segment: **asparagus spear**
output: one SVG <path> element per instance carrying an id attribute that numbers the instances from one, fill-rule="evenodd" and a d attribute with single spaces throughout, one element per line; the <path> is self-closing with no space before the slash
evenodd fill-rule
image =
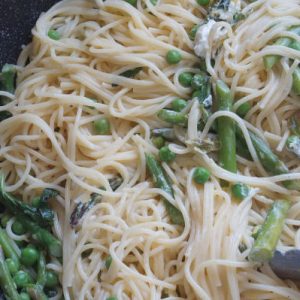
<path id="1" fill-rule="evenodd" d="M 5 191 L 5 179 L 3 173 L 1 173 L 0 176 L 0 202 L 9 210 L 13 213 L 21 213 L 27 216 L 36 222 L 37 222 L 43 226 L 51 225 L 53 221 L 54 215 L 53 210 L 47 207 L 44 207 L 36 208 L 19 200 L 15 197 L 9 193 Z"/>
<path id="2" fill-rule="evenodd" d="M 235 125 L 234 121 L 228 117 L 219 117 L 217 123 L 218 129 L 218 133 L 220 145 L 220 149 L 218 154 L 219 158 L 219 163 L 221 167 L 231 172 L 236 173 L 237 169 L 236 156 L 236 146 Z M 217 106 L 218 110 L 225 111 L 231 111 L 232 107 L 232 99 L 231 92 L 227 85 L 222 81 L 218 80 L 216 84 L 216 90 Z"/>
<path id="3" fill-rule="evenodd" d="M 101 201 L 102 197 L 102 196 L 96 193 L 92 193 L 91 195 L 91 199 L 87 202 L 85 203 L 79 202 L 74 209 L 70 217 L 70 225 L 73 227 L 77 226 L 84 215 L 84 214 Z M 109 180 L 109 183 L 113 191 L 114 191 L 122 184 L 123 180 L 122 178 L 117 176 L 118 177 L 113 178 Z"/>
<path id="4" fill-rule="evenodd" d="M 12 245 L 12 243 L 6 232 L 6 231 L 1 228 L 0 229 L 0 242 L 1 252 L 2 250 L 7 258 L 11 258 L 19 267 L 20 264 L 19 257 L 14 248 Z"/>
<path id="5" fill-rule="evenodd" d="M 253 132 L 249 131 L 250 138 L 257 153 L 257 155 L 262 165 L 267 172 L 273 175 L 288 174 L 289 170 L 285 164 L 279 159 L 277 155 L 273 153 L 269 146 L 259 137 L 255 134 Z M 283 184 L 286 188 L 291 189 L 300 190 L 300 180 L 290 180 L 288 181 L 284 181 Z M 244 141 L 243 132 L 238 128 L 236 129 L 237 135 L 240 140 Z"/>
<path id="6" fill-rule="evenodd" d="M 43 288 L 45 286 L 46 280 L 46 262 L 44 254 L 41 251 L 40 254 L 38 264 L 37 284 Z"/>
<path id="7" fill-rule="evenodd" d="M 162 120 L 171 124 L 176 125 L 186 126 L 188 120 L 187 115 L 179 112 L 172 111 L 172 110 L 163 109 L 158 113 L 158 117 Z"/>
<path id="8" fill-rule="evenodd" d="M 280 59 L 282 57 L 279 55 L 274 55 L 270 54 L 272 55 L 266 55 L 263 60 L 264 60 L 264 65 L 267 70 L 271 69 Z M 288 47 L 293 46 L 293 44 L 292 44 L 294 40 L 288 37 L 281 37 L 276 40 L 274 44 L 277 45 Z M 300 33 L 300 26 L 294 26 L 290 28 L 289 31 L 295 33 L 299 35 Z"/>
<path id="9" fill-rule="evenodd" d="M 162 168 L 159 162 L 150 154 L 146 154 L 146 161 L 148 169 L 152 175 L 156 187 L 157 187 L 163 190 L 167 193 L 171 195 L 173 198 L 173 190 L 170 184 L 165 176 Z M 184 220 L 182 214 L 179 209 L 165 199 L 164 200 L 164 204 L 169 215 L 173 223 L 179 225 L 184 225 Z"/>
<path id="10" fill-rule="evenodd" d="M 55 257 L 61 257 L 62 255 L 62 246 L 60 241 L 56 238 L 47 230 L 41 227 L 35 222 L 29 218 L 24 215 L 19 215 L 18 221 L 24 226 L 26 230 L 32 234 L 32 238 L 36 241 L 42 246 L 48 250 L 49 254 Z"/>
<path id="11" fill-rule="evenodd" d="M 0 249 L 0 282 L 1 288 L 3 291 L 6 297 L 7 298 L 11 300 L 19 300 L 20 298 L 16 288 L 16 286 L 12 278 L 8 268 L 6 264 L 4 259 L 4 255 L 1 246 Z"/>
<path id="12" fill-rule="evenodd" d="M 276 246 L 281 234 L 287 213 L 290 207 L 289 201 L 285 200 L 276 200 L 273 204 L 267 215 L 267 216 L 260 230 L 252 248 L 249 255 L 249 260 L 256 262 L 265 262 L 269 261 L 272 257 L 274 253 Z"/>
<path id="13" fill-rule="evenodd" d="M 300 95 L 300 67 L 297 67 L 294 72 L 293 75 L 293 83 L 292 88 L 293 92 L 297 95 Z"/>

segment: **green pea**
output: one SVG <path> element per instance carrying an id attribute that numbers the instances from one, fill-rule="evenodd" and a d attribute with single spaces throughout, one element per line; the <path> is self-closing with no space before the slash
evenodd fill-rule
<path id="1" fill-rule="evenodd" d="M 187 102 L 183 99 L 178 98 L 174 100 L 173 100 L 171 104 L 172 109 L 178 112 L 182 111 L 187 105 Z"/>
<path id="2" fill-rule="evenodd" d="M 2 227 L 6 227 L 8 222 L 11 218 L 12 216 L 9 214 L 6 213 L 2 215 L 1 219 L 1 223 Z"/>
<path id="3" fill-rule="evenodd" d="M 59 32 L 53 29 L 50 29 L 48 32 L 48 37 L 54 40 L 60 40 L 61 36 Z"/>
<path id="4" fill-rule="evenodd" d="M 26 231 L 22 224 L 21 222 L 20 224 L 20 222 L 16 220 L 12 225 L 12 229 L 13 233 L 17 235 L 21 235 L 26 233 Z"/>
<path id="5" fill-rule="evenodd" d="M 180 74 L 178 79 L 180 84 L 185 87 L 190 87 L 191 85 L 192 80 L 193 76 L 193 74 L 189 72 L 183 72 Z"/>
<path id="6" fill-rule="evenodd" d="M 103 117 L 95 121 L 94 122 L 94 128 L 97 134 L 104 135 L 106 135 L 110 133 L 110 124 L 107 118 Z"/>
<path id="7" fill-rule="evenodd" d="M 163 147 L 165 145 L 165 141 L 163 137 L 159 136 L 155 137 L 152 138 L 152 142 L 155 147 L 159 149 Z"/>
<path id="8" fill-rule="evenodd" d="M 236 113 L 242 118 L 244 118 L 250 110 L 252 107 L 250 103 L 248 102 L 246 102 L 242 104 L 237 108 Z"/>
<path id="9" fill-rule="evenodd" d="M 45 287 L 50 288 L 56 287 L 59 283 L 58 277 L 56 273 L 52 271 L 47 271 L 46 274 L 46 280 Z"/>
<path id="10" fill-rule="evenodd" d="M 29 295 L 30 294 L 28 294 L 24 292 L 22 292 L 21 294 L 20 292 L 19 299 L 22 300 L 30 300 L 31 299 Z"/>
<path id="11" fill-rule="evenodd" d="M 189 33 L 189 36 L 192 41 L 194 41 L 194 40 L 196 36 L 197 31 L 200 26 L 200 24 L 197 24 L 193 26 Z"/>
<path id="12" fill-rule="evenodd" d="M 202 167 L 196 167 L 193 173 L 193 180 L 198 184 L 203 184 L 208 181 L 210 177 L 210 173 L 206 168 Z"/>
<path id="13" fill-rule="evenodd" d="M 202 73 L 196 74 L 194 75 L 192 79 L 191 84 L 192 88 L 196 90 L 200 89 L 206 82 L 207 79 L 205 74 L 201 72 Z"/>
<path id="14" fill-rule="evenodd" d="M 36 208 L 39 208 L 41 203 L 40 204 L 41 200 L 40 202 L 40 197 L 34 197 L 31 201 L 31 205 Z"/>
<path id="15" fill-rule="evenodd" d="M 159 151 L 159 156 L 162 162 L 163 161 L 168 163 L 171 162 L 176 159 L 176 154 L 170 150 L 168 146 L 166 146 L 162 147 Z"/>
<path id="16" fill-rule="evenodd" d="M 14 260 L 10 258 L 7 258 L 5 261 L 8 268 L 11 274 L 12 275 L 16 274 L 18 272 L 19 268 L 19 264 Z"/>
<path id="17" fill-rule="evenodd" d="M 167 52 L 166 59 L 169 64 L 176 64 L 180 62 L 182 58 L 182 57 L 181 53 L 177 50 L 170 50 Z"/>
<path id="18" fill-rule="evenodd" d="M 23 288 L 27 286 L 27 285 L 31 283 L 31 279 L 28 273 L 25 272 L 20 270 L 14 275 L 13 279 L 15 283 L 18 288 Z"/>
<path id="19" fill-rule="evenodd" d="M 112 261 L 112 259 L 111 255 L 109 255 L 106 260 L 105 263 L 106 269 L 109 269 L 111 265 Z"/>
<path id="20" fill-rule="evenodd" d="M 210 0 L 196 0 L 199 5 L 203 6 L 207 6 L 210 2 Z"/>
<path id="21" fill-rule="evenodd" d="M 112 296 L 106 299 L 107 300 L 118 300 L 116 297 Z"/>
<path id="22" fill-rule="evenodd" d="M 23 264 L 28 267 L 31 266 L 33 266 L 37 261 L 39 257 L 39 254 L 38 250 L 32 247 L 28 247 L 28 246 L 22 250 L 21 253 L 21 260 L 22 264 Z"/>
<path id="23" fill-rule="evenodd" d="M 136 6 L 137 2 L 137 0 L 124 0 L 133 6 Z"/>
<path id="24" fill-rule="evenodd" d="M 232 193 L 234 197 L 240 200 L 242 200 L 246 198 L 249 194 L 250 191 L 248 186 L 242 183 L 235 183 L 231 188 Z"/>

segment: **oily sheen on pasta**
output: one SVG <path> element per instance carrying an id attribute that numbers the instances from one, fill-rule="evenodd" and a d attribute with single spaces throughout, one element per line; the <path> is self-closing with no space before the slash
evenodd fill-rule
<path id="1" fill-rule="evenodd" d="M 228 84 L 235 98 L 234 111 L 241 103 L 250 102 L 252 107 L 245 121 L 232 112 L 214 112 L 201 132 L 196 125 L 201 117 L 197 100 L 191 100 L 185 110 L 190 111 L 187 130 L 177 134 L 186 140 L 205 139 L 215 119 L 221 116 L 233 118 L 244 133 L 249 150 L 253 158 L 252 162 L 238 156 L 238 174 L 231 173 L 221 168 L 209 153 L 195 153 L 192 147 L 171 144 L 170 149 L 178 155 L 172 164 L 162 163 L 174 189 L 174 199 L 160 189 L 154 187 L 152 179 L 146 171 L 145 152 L 157 155 L 158 151 L 151 142 L 151 130 L 165 125 L 156 115 L 176 97 L 191 99 L 191 89 L 180 85 L 178 77 L 184 71 L 197 73 L 200 60 L 194 53 L 194 43 L 186 33 L 205 18 L 207 11 L 194 0 L 161 0 L 155 5 L 149 0 L 139 0 L 136 8 L 125 1 L 111 0 L 64 0 L 40 16 L 33 31 L 33 42 L 25 47 L 19 59 L 16 95 L 0 92 L 13 100 L 0 110 L 11 110 L 14 116 L 0 123 L 1 168 L 7 175 L 8 192 L 23 191 L 23 200 L 27 201 L 47 186 L 60 191 L 57 203 L 53 204 L 57 214 L 53 231 L 63 240 L 63 265 L 53 260 L 52 268 L 60 272 L 65 300 L 104 299 L 112 295 L 120 299 L 206 299 L 300 299 L 299 287 L 292 281 L 279 279 L 267 264 L 260 266 L 246 260 L 253 243 L 252 230 L 262 223 L 272 202 L 288 195 L 292 203 L 278 246 L 281 251 L 300 246 L 300 215 L 299 192 L 289 191 L 279 183 L 288 179 L 300 179 L 299 160 L 285 150 L 284 146 L 289 134 L 287 119 L 299 109 L 299 97 L 290 93 L 292 74 L 300 60 L 299 52 L 294 49 L 271 44 L 273 40 L 284 34 L 300 41 L 300 37 L 287 31 L 288 26 L 300 25 L 300 0 L 259 0 L 252 3 L 240 3 L 247 18 L 233 27 L 224 22 L 217 22 L 209 33 L 205 61 L 213 82 L 219 78 Z M 291 169 L 292 173 L 270 177 L 264 170 L 253 146 L 247 128 L 266 140 Z M 69 224 L 72 211 L 79 201 L 87 202 L 92 192 L 103 195 L 101 201 L 88 211 L 80 225 L 73 228 Z M 235 201 L 220 179 L 248 184 L 251 188 L 248 197 L 241 202 Z M 173 225 L 167 214 L 161 196 L 165 197 L 181 211 L 186 226 Z M 211 180 L 203 185 L 195 184 L 192 179 L 193 169 L 201 164 L 211 171 Z M 111 123 L 111 133 L 106 135 L 95 134 L 92 123 L 103 115 Z M 269 53 L 284 56 L 275 68 L 265 71 L 262 58 Z M 183 58 L 179 64 L 169 65 L 165 59 L 167 51 L 179 48 Z M 133 78 L 127 78 L 116 74 L 138 67 L 143 69 Z M 120 175 L 123 183 L 113 192 L 107 180 Z M 47 34 L 52 27 L 62 35 L 59 40 L 50 39 Z M 219 27 L 226 28 L 226 36 L 220 42 L 216 37 Z M 109 254 L 113 260 L 108 270 L 105 262 Z"/>

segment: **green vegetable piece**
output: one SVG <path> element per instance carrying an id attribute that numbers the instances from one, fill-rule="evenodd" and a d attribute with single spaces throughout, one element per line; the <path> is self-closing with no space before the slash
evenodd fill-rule
<path id="1" fill-rule="evenodd" d="M 76 227 L 79 223 L 86 212 L 90 210 L 93 206 L 101 201 L 102 197 L 101 195 L 96 193 L 92 193 L 91 195 L 91 199 L 87 202 L 86 203 L 82 203 L 81 201 L 76 205 L 71 215 L 70 220 L 70 224 L 72 227 Z M 123 181 L 122 177 L 118 176 L 115 177 L 109 180 L 109 183 L 112 190 L 115 191 L 123 182 Z"/>
<path id="2" fill-rule="evenodd" d="M 159 149 L 163 147 L 165 145 L 165 141 L 163 137 L 161 136 L 156 136 L 158 137 L 153 137 L 152 140 L 153 145 L 157 148 Z"/>
<path id="3" fill-rule="evenodd" d="M 40 197 L 34 197 L 31 202 L 31 205 L 36 208 L 39 208 L 41 205 L 41 201 Z"/>
<path id="4" fill-rule="evenodd" d="M 21 293 L 20 294 L 20 300 L 31 300 L 30 296 L 28 296 L 30 295 L 24 292 L 23 292 Z"/>
<path id="5" fill-rule="evenodd" d="M 0 173 L 0 202 L 9 210 L 13 213 L 20 213 L 26 215 L 34 221 L 42 225 L 43 226 L 47 226 L 53 224 L 54 214 L 53 210 L 52 210 L 47 207 L 40 208 L 36 208 L 30 205 L 23 202 L 15 197 L 9 193 L 5 191 L 5 179 L 3 173 Z"/>
<path id="6" fill-rule="evenodd" d="M 200 24 L 197 24 L 193 26 L 189 33 L 189 37 L 193 42 L 195 39 L 197 31 L 200 26 Z"/>
<path id="7" fill-rule="evenodd" d="M 28 218 L 24 216 L 20 216 L 19 220 L 23 225 L 26 228 L 27 232 L 30 232 L 32 236 L 31 235 L 32 239 L 39 243 L 40 245 L 44 247 L 48 250 L 49 254 L 55 257 L 61 257 L 62 255 L 62 246 L 60 241 L 56 238 L 47 230 L 41 227 L 36 223 Z"/>
<path id="8" fill-rule="evenodd" d="M 57 30 L 51 29 L 48 31 L 48 37 L 53 40 L 57 40 L 56 41 L 60 40 L 61 36 L 59 32 Z"/>
<path id="9" fill-rule="evenodd" d="M 111 296 L 112 297 L 109 297 L 105 300 L 118 300 L 117 297 Z"/>
<path id="10" fill-rule="evenodd" d="M 37 284 L 42 287 L 44 287 L 46 283 L 47 279 L 46 264 L 46 262 L 44 254 L 41 252 L 38 259 L 38 267 L 37 280 Z"/>
<path id="11" fill-rule="evenodd" d="M 154 183 L 156 187 L 161 189 L 172 196 L 173 198 L 173 190 L 165 175 L 164 174 L 163 170 L 159 162 L 150 154 L 146 154 L 146 162 L 148 170 L 151 174 L 153 178 Z M 164 204 L 172 222 L 173 223 L 179 225 L 184 225 L 184 220 L 181 211 L 172 204 L 165 199 L 164 200 Z"/>
<path id="12" fill-rule="evenodd" d="M 31 247 L 27 247 L 23 249 L 21 253 L 21 260 L 22 264 L 28 267 L 32 266 L 37 262 L 39 257 L 39 253 L 35 248 Z"/>
<path id="13" fill-rule="evenodd" d="M 58 191 L 51 188 L 45 188 L 42 193 L 40 197 L 40 201 L 39 205 L 40 207 L 44 207 L 48 205 L 49 200 L 53 199 L 59 195 L 59 193 Z"/>
<path id="14" fill-rule="evenodd" d="M 106 259 L 105 264 L 107 271 L 109 269 L 112 263 L 112 258 L 110 254 Z"/>
<path id="15" fill-rule="evenodd" d="M 286 145 L 288 150 L 293 153 L 299 157 L 300 157 L 300 137 L 295 135 L 291 135 L 287 140 Z"/>
<path id="16" fill-rule="evenodd" d="M 232 193 L 234 197 L 240 200 L 242 200 L 246 198 L 249 194 L 250 191 L 248 186 L 242 183 L 235 183 L 231 188 Z"/>
<path id="17" fill-rule="evenodd" d="M 170 50 L 167 52 L 166 59 L 169 64 L 175 64 L 179 63 L 182 59 L 182 57 L 181 53 L 177 50 Z"/>
<path id="18" fill-rule="evenodd" d="M 21 270 L 14 275 L 13 279 L 15 283 L 18 288 L 24 288 L 29 284 L 31 283 L 31 279 L 29 274 L 28 273 Z"/>
<path id="19" fill-rule="evenodd" d="M 231 118 L 227 117 L 221 117 L 217 119 L 218 129 L 218 135 L 220 143 L 220 149 L 218 153 L 219 163 L 221 167 L 231 172 L 235 173 L 237 172 L 236 151 L 235 122 Z M 222 81 L 218 80 L 216 85 L 216 89 L 217 107 L 219 111 L 232 111 L 232 99 L 231 92 L 227 85 Z"/>
<path id="20" fill-rule="evenodd" d="M 19 258 L 14 248 L 11 240 L 8 236 L 6 232 L 6 231 L 1 228 L 0 229 L 0 245 L 4 253 L 6 258 L 11 258 L 19 267 Z"/>
<path id="21" fill-rule="evenodd" d="M 183 110 L 187 105 L 187 102 L 183 99 L 178 98 L 174 100 L 173 100 L 171 104 L 172 109 L 177 112 L 179 112 Z"/>
<path id="22" fill-rule="evenodd" d="M 169 163 L 176 159 L 176 154 L 170 150 L 168 146 L 165 146 L 163 147 L 159 150 L 159 159 L 160 157 L 161 161 L 163 161 L 167 163 Z"/>
<path id="23" fill-rule="evenodd" d="M 46 274 L 46 280 L 45 287 L 48 288 L 52 288 L 58 286 L 59 282 L 57 274 L 52 271 L 47 271 Z"/>
<path id="24" fill-rule="evenodd" d="M 191 84 L 192 88 L 196 90 L 201 88 L 202 86 L 206 84 L 207 80 L 208 77 L 202 72 L 197 74 L 196 74 L 193 76 Z"/>
<path id="25" fill-rule="evenodd" d="M 26 290 L 28 294 L 29 294 L 32 299 L 43 300 L 48 300 L 48 299 L 47 295 L 43 292 L 43 288 L 40 286 L 36 284 L 37 285 L 32 284 L 28 284 L 26 287 Z"/>
<path id="26" fill-rule="evenodd" d="M 138 0 L 125 0 L 125 1 L 135 7 L 136 7 L 137 1 Z"/>
<path id="27" fill-rule="evenodd" d="M 19 264 L 17 263 L 12 259 L 11 258 L 7 258 L 5 261 L 7 266 L 9 270 L 11 275 L 12 275 L 16 274 L 19 270 Z"/>
<path id="28" fill-rule="evenodd" d="M 10 214 L 6 213 L 4 213 L 1 218 L 1 223 L 2 227 L 6 228 L 4 227 L 6 227 L 8 222 L 12 217 Z"/>
<path id="29" fill-rule="evenodd" d="M 293 73 L 293 80 L 292 89 L 295 94 L 299 96 L 300 94 L 300 67 L 297 67 Z"/>
<path id="30" fill-rule="evenodd" d="M 255 226 L 252 232 L 252 235 L 251 235 L 254 239 L 258 239 L 257 238 L 261 230 L 262 226 L 260 225 L 256 225 L 258 226 Z"/>
<path id="31" fill-rule="evenodd" d="M 4 260 L 4 255 L 2 250 L 0 246 L 0 284 L 1 288 L 5 295 L 7 299 L 12 300 L 19 300 L 19 295 L 16 289 L 16 287 L 12 278 L 9 270 L 7 265 Z"/>
<path id="32" fill-rule="evenodd" d="M 289 47 L 296 50 L 300 51 L 300 42 L 295 40 L 290 44 L 290 46 Z"/>
<path id="33" fill-rule="evenodd" d="M 152 134 L 154 137 L 158 137 L 160 136 L 162 137 L 166 140 L 170 141 L 174 141 L 176 140 L 176 136 L 173 128 L 157 128 L 152 130 Z"/>
<path id="34" fill-rule="evenodd" d="M 212 101 L 207 101 L 211 98 L 209 97 L 211 94 L 211 86 L 208 75 L 202 78 L 204 79 L 200 85 L 199 80 L 198 82 L 198 89 L 193 92 L 192 97 L 193 99 L 196 98 L 200 104 L 204 104 L 205 108 L 207 108 L 211 107 L 212 103 Z M 194 85 L 195 87 L 197 84 L 195 80 Z"/>
<path id="35" fill-rule="evenodd" d="M 139 67 L 125 71 L 119 75 L 121 76 L 129 78 L 131 78 L 137 75 L 143 68 L 142 67 Z"/>
<path id="36" fill-rule="evenodd" d="M 178 78 L 180 84 L 184 87 L 190 87 L 192 82 L 193 74 L 189 72 L 184 72 L 180 74 Z"/>
<path id="37" fill-rule="evenodd" d="M 245 118 L 245 117 L 252 107 L 250 103 L 248 102 L 246 102 L 242 104 L 237 108 L 236 112 L 241 118 Z"/>
<path id="38" fill-rule="evenodd" d="M 151 4 L 155 6 L 157 4 L 158 0 L 150 0 L 150 2 L 153 3 Z"/>
<path id="39" fill-rule="evenodd" d="M 276 154 L 274 154 L 266 142 L 259 137 L 255 134 L 253 132 L 249 131 L 250 138 L 256 151 L 258 157 L 262 165 L 267 172 L 273 175 L 277 175 L 289 173 L 289 170 L 285 164 L 280 160 Z M 289 180 L 282 183 L 287 189 L 296 190 L 300 190 L 300 180 Z M 243 132 L 237 127 L 237 134 L 239 139 L 244 141 Z"/>
<path id="40" fill-rule="evenodd" d="M 18 235 L 22 235 L 26 233 L 25 229 L 20 222 L 16 220 L 12 225 L 12 230 L 14 234 Z"/>
<path id="41" fill-rule="evenodd" d="M 290 205 L 289 201 L 285 200 L 276 200 L 273 204 L 267 215 L 267 216 L 260 230 L 249 255 L 249 260 L 256 262 L 268 262 L 272 257 L 281 234 L 283 227 Z"/>
<path id="42" fill-rule="evenodd" d="M 107 118 L 102 117 L 95 121 L 94 122 L 94 128 L 96 133 L 100 135 L 106 135 L 110 133 L 110 124 Z"/>
<path id="43" fill-rule="evenodd" d="M 128 78 L 132 78 L 136 76 L 143 68 L 142 67 L 139 67 L 125 71 L 124 72 L 119 74 L 119 76 L 127 77 Z M 118 86 L 118 84 L 114 84 L 114 83 L 111 85 L 115 87 Z"/>
<path id="44" fill-rule="evenodd" d="M 161 110 L 160 110 L 158 114 L 157 113 L 158 118 L 162 120 L 171 124 L 176 125 L 186 126 L 188 121 L 188 119 L 187 115 L 179 112 L 172 111 L 172 110 L 163 109 Z"/>
<path id="45" fill-rule="evenodd" d="M 5 64 L 2 69 L 2 73 L 0 75 L 1 82 L 2 86 L 1 88 L 6 91 L 12 94 L 14 93 L 15 89 L 15 82 L 16 70 L 16 66 L 14 65 L 9 64 Z M 3 104 L 5 104 L 4 102 Z"/>
<path id="46" fill-rule="evenodd" d="M 0 114 L 0 122 L 1 122 L 7 119 L 12 117 L 13 115 L 11 112 L 7 111 L 1 111 Z"/>
<path id="47" fill-rule="evenodd" d="M 207 6 L 210 2 L 210 0 L 196 0 L 199 5 L 203 6 Z"/>
<path id="48" fill-rule="evenodd" d="M 206 168 L 202 167 L 196 167 L 193 173 L 193 179 L 195 183 L 199 184 L 203 184 L 208 181 L 210 177 L 210 173 Z"/>
<path id="49" fill-rule="evenodd" d="M 266 55 L 263 59 L 265 68 L 268 70 L 269 70 L 280 60 L 281 56 L 279 55 Z M 282 38 L 278 38 L 275 42 L 274 45 L 284 46 L 286 47 L 290 47 L 290 45 L 293 45 L 293 39 L 292 39 L 288 37 L 280 37 Z M 293 32 L 299 35 L 300 33 L 300 26 L 294 26 L 289 29 L 289 31 Z"/>

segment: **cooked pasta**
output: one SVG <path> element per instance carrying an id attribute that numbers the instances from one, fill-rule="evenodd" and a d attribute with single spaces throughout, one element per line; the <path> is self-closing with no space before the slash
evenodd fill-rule
<path id="1" fill-rule="evenodd" d="M 230 88 L 235 100 L 232 111 L 215 111 L 200 132 L 198 123 L 203 117 L 197 99 L 191 97 L 192 88 L 181 86 L 179 77 L 182 72 L 199 73 L 200 58 L 194 53 L 195 44 L 187 34 L 194 25 L 203 23 L 208 11 L 193 0 L 161 0 L 156 3 L 150 0 L 138 0 L 136 7 L 125 1 L 111 0 L 64 0 L 40 16 L 32 32 L 33 42 L 24 48 L 18 62 L 17 88 L 15 95 L 4 92 L 0 93 L 13 101 L 0 108 L 13 113 L 13 117 L 0 122 L 1 168 L 7 176 L 7 191 L 19 193 L 22 189 L 23 200 L 28 202 L 44 188 L 49 187 L 59 190 L 60 194 L 53 206 L 57 214 L 53 230 L 63 242 L 63 268 L 56 260 L 51 267 L 60 272 L 65 300 L 106 299 L 112 295 L 119 299 L 300 299 L 300 290 L 293 281 L 278 278 L 268 264 L 259 265 L 247 260 L 254 239 L 252 233 L 256 226 L 262 224 L 272 201 L 288 197 L 292 204 L 277 249 L 284 250 L 300 247 L 300 215 L 299 192 L 287 190 L 281 182 L 300 179 L 299 159 L 285 149 L 285 144 L 290 132 L 287 120 L 299 110 L 299 97 L 291 91 L 293 73 L 300 61 L 300 51 L 271 43 L 278 37 L 286 36 L 300 42 L 300 36 L 288 30 L 291 26 L 300 25 L 300 0 L 260 0 L 250 3 L 235 1 L 246 18 L 232 26 L 223 20 L 213 23 L 208 33 L 204 51 L 204 59 L 214 87 L 217 80 L 222 79 Z M 155 186 L 146 168 L 145 152 L 156 156 L 159 152 L 151 140 L 152 129 L 166 127 L 166 123 L 157 117 L 158 112 L 171 104 L 176 97 L 189 100 L 183 111 L 188 113 L 187 129 L 176 127 L 176 139 L 169 144 L 169 149 L 176 154 L 176 161 L 161 163 L 172 184 L 174 197 Z M 210 128 L 221 116 L 233 119 L 244 135 L 253 161 L 237 155 L 238 173 L 232 173 L 220 167 L 214 152 L 207 152 L 197 147 L 197 143 L 211 138 Z M 267 173 L 257 154 L 247 130 L 252 130 L 273 148 L 290 169 L 289 173 L 272 176 Z M 70 217 L 78 203 L 88 203 L 92 193 L 99 194 L 101 199 L 84 216 L 77 226 L 70 226 Z M 241 203 L 234 198 L 224 181 L 246 183 L 251 188 L 248 195 Z M 184 226 L 172 224 L 168 215 L 162 197 L 178 208 L 184 218 Z M 196 184 L 193 179 L 193 171 L 200 166 L 206 167 L 211 174 L 210 180 L 203 184 Z M 274 54 L 282 56 L 274 68 L 266 71 L 263 62 L 265 56 Z M 179 50 L 182 58 L 178 64 L 169 64 L 165 57 L 169 50 Z M 240 105 L 247 102 L 252 105 L 244 120 L 234 113 Z M 94 125 L 101 118 L 110 125 L 109 131 L 99 135 Z M 122 184 L 113 191 L 109 181 L 117 176 L 122 178 Z M 121 74 L 140 67 L 134 77 L 126 77 Z M 49 30 L 56 30 L 61 39 L 48 37 Z"/>

